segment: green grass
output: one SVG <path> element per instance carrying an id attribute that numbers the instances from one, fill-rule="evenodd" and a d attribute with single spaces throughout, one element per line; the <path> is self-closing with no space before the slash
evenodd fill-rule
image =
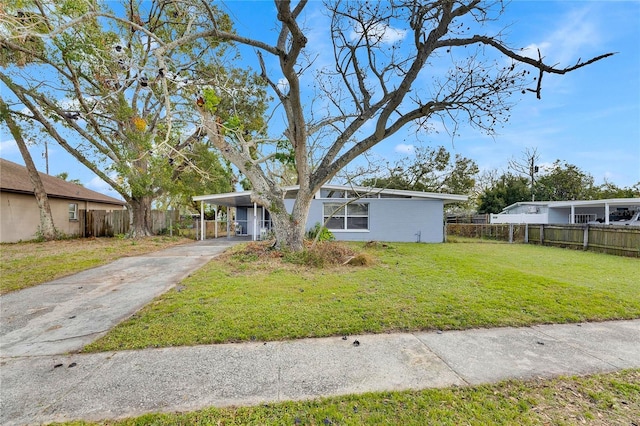
<path id="1" fill-rule="evenodd" d="M 640 260 L 579 251 L 527 245 L 488 244 L 394 244 L 367 250 L 377 263 L 370 267 L 340 267 L 328 269 L 306 269 L 270 259 L 263 261 L 243 254 L 215 260 L 97 341 L 86 347 L 85 352 L 258 340 L 267 341 L 308 337 L 438 329 L 457 329 L 639 318 L 640 314 L 640 284 L 637 279 Z"/>
<path id="2" fill-rule="evenodd" d="M 74 239 L 45 242 L 29 242 L 0 245 L 0 294 L 18 290 L 29 287 L 111 262 L 120 257 L 138 255 L 159 250 L 174 245 L 191 241 L 183 238 L 157 237 L 150 237 L 141 239 L 98 238 Z"/>
<path id="3" fill-rule="evenodd" d="M 518 381 L 508 381 L 492 385 L 413 391 L 363 394 L 306 401 L 277 403 L 258 406 L 220 409 L 210 408 L 188 413 L 150 414 L 135 418 L 100 423 L 108 425 L 304 425 L 360 425 L 364 424 L 441 425 L 558 425 L 566 424 L 631 425 L 640 420 L 640 370 L 629 370 L 620 372 L 582 377 L 567 377 L 548 380 Z M 65 424 L 78 426 L 97 423 L 71 422 Z"/>

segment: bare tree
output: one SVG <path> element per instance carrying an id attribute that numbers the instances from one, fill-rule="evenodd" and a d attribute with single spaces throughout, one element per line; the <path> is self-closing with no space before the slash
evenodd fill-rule
<path id="1" fill-rule="evenodd" d="M 254 49 L 263 79 L 274 93 L 284 120 L 284 137 L 260 140 L 247 134 L 240 126 L 221 119 L 215 106 L 221 86 L 202 94 L 202 102 L 198 103 L 203 129 L 220 153 L 247 177 L 253 189 L 253 199 L 271 212 L 278 246 L 301 251 L 309 208 L 315 193 L 341 170 L 382 141 L 408 126 L 428 132 L 434 120 L 441 120 L 452 134 L 464 123 L 491 134 L 508 120 L 514 94 L 531 92 L 541 97 L 543 75 L 548 74 L 565 74 L 612 55 L 608 53 L 564 67 L 547 63 L 540 51 L 535 58 L 508 44 L 501 32 L 491 32 L 495 25 L 485 25 L 500 18 L 504 8 L 502 1 L 458 0 L 396 0 L 376 2 L 325 1 L 325 10 L 331 23 L 327 40 L 331 46 L 331 59 L 326 67 L 314 62 L 324 52 L 309 43 L 310 32 L 305 26 L 307 1 L 275 1 L 274 21 L 278 31 L 276 41 L 254 39 L 223 28 L 215 19 L 215 10 L 210 2 L 202 0 L 182 0 L 178 2 L 157 1 L 157 4 L 189 5 L 202 11 L 202 16 L 211 17 L 208 27 L 199 20 L 199 28 L 153 45 L 153 54 L 159 63 L 177 49 L 199 39 L 225 40 Z M 299 187 L 292 211 L 286 210 L 283 187 L 268 172 L 270 162 L 283 160 L 294 167 Z M 120 19 L 138 30 L 150 31 L 130 16 Z M 312 101 L 307 98 L 303 85 L 310 85 L 314 90 Z M 323 108 L 313 108 L 320 101 Z"/>
<path id="2" fill-rule="evenodd" d="M 314 87 L 326 102 L 326 114 L 319 116 L 305 108 L 301 79 L 312 67 L 316 52 L 309 42 L 303 23 L 306 0 L 294 4 L 289 1 L 275 1 L 279 36 L 274 44 L 212 29 L 211 34 L 256 48 L 263 75 L 279 100 L 285 115 L 287 147 L 294 161 L 300 188 L 291 213 L 285 209 L 283 190 L 265 173 L 261 163 L 265 159 L 251 157 L 241 134 L 234 138 L 220 137 L 214 114 L 202 110 L 205 128 L 223 154 L 247 176 L 254 188 L 254 200 L 272 211 L 278 245 L 300 251 L 310 203 L 317 190 L 350 163 L 377 144 L 410 124 L 427 130 L 431 120 L 438 118 L 447 123 L 454 134 L 459 123 L 464 122 L 491 134 L 508 119 L 512 94 L 529 91 L 541 96 L 543 74 L 565 74 L 612 55 L 606 54 L 563 68 L 545 63 L 541 54 L 534 59 L 507 44 L 500 34 L 477 34 L 487 22 L 498 18 L 503 10 L 501 2 L 455 1 L 324 2 L 331 22 L 330 33 L 333 50 L 333 60 L 330 66 L 316 71 Z M 419 85 L 419 81 L 429 77 L 429 66 L 436 62 L 440 66 L 449 61 L 449 71 L 431 76 L 429 85 Z M 319 132 L 324 133 L 320 154 L 310 152 L 309 137 Z M 275 72 L 269 70 L 262 55 L 271 55 L 278 60 L 279 70 Z"/>
<path id="3" fill-rule="evenodd" d="M 539 168 L 536 164 L 540 158 L 536 148 L 526 148 L 520 160 L 516 160 L 515 158 L 510 159 L 508 163 L 508 168 L 515 172 L 517 175 L 526 176 L 530 179 L 530 185 L 532 201 L 535 201 L 535 175 L 539 172 Z"/>

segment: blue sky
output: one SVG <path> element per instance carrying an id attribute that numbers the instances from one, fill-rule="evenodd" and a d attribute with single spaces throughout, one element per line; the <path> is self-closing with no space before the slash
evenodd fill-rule
<path id="1" fill-rule="evenodd" d="M 482 170 L 497 169 L 503 172 L 510 158 L 520 158 L 526 148 L 536 148 L 540 156 L 540 165 L 550 164 L 557 159 L 569 162 L 594 176 L 596 183 L 602 183 L 605 179 L 619 186 L 630 186 L 640 181 L 640 1 L 516 1 L 511 3 L 502 19 L 495 26 L 509 25 L 507 39 L 511 45 L 539 47 L 548 62 L 570 67 L 577 61 L 608 52 L 618 52 L 614 56 L 563 76 L 545 75 L 541 101 L 529 94 L 518 101 L 510 120 L 497 136 L 489 137 L 470 127 L 461 127 L 459 136 L 453 139 L 445 131 L 417 137 L 410 128 L 374 147 L 374 154 L 389 161 L 398 160 L 407 155 L 418 145 L 444 146 L 453 153 L 458 153 L 476 161 Z M 229 12 L 244 22 L 237 25 L 238 33 L 259 37 L 275 37 L 272 24 L 273 4 L 266 1 L 248 2 L 226 2 Z M 52 141 L 49 145 L 49 174 L 67 172 L 70 179 L 79 179 L 87 187 L 116 197 L 113 191 Z M 322 2 L 316 1 L 309 4 L 306 24 L 311 30 L 310 45 L 321 46 L 321 38 L 328 24 L 322 13 Z M 3 128 L 0 137 L 0 157 L 23 164 L 21 156 L 7 131 Z M 44 149 L 41 143 L 30 148 L 39 171 L 45 171 Z"/>

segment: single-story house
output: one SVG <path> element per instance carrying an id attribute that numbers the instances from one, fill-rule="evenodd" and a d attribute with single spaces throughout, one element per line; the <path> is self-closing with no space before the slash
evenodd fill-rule
<path id="1" fill-rule="evenodd" d="M 616 198 L 612 199 L 561 201 L 548 201 L 518 202 L 507 207 L 498 214 L 491 214 L 490 220 L 491 224 L 509 223 L 522 224 L 528 223 L 533 224 L 575 224 L 599 222 L 605 224 L 614 223 L 618 220 L 630 219 L 636 211 L 640 211 L 640 198 Z"/>
<path id="2" fill-rule="evenodd" d="M 467 201 L 468 197 L 464 195 L 458 195 L 399 190 L 333 185 L 325 185 L 315 195 L 310 207 L 306 229 L 313 228 L 316 223 L 325 224 L 338 240 L 355 241 L 422 242 L 442 242 L 444 238 L 444 204 Z M 234 222 L 227 222 L 227 229 L 236 235 L 250 237 L 254 240 L 260 239 L 271 227 L 269 211 L 251 201 L 251 191 L 195 196 L 193 200 L 201 203 L 201 218 L 202 230 L 199 235 L 204 236 L 204 205 L 225 206 L 229 209 L 235 209 Z M 299 186 L 285 187 L 285 205 L 291 213 Z M 234 217 L 232 213 L 226 217 Z"/>
<path id="3" fill-rule="evenodd" d="M 40 225 L 40 215 L 32 184 L 26 167 L 4 159 L 0 159 L 0 242 L 13 242 L 31 240 L 36 238 Z M 124 210 L 124 201 L 114 198 L 47 174 L 39 173 L 41 179 L 50 204 L 54 225 L 58 231 L 70 236 L 80 234 L 79 210 Z"/>

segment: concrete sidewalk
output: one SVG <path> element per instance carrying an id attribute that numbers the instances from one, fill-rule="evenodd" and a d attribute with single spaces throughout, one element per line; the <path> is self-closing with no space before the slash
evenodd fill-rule
<path id="1" fill-rule="evenodd" d="M 34 287 L 0 296 L 0 356 L 4 357 L 59 354 L 76 351 L 104 334 L 114 326 L 134 313 L 157 296 L 165 292 L 237 241 L 222 239 L 215 239 L 177 246 L 140 256 L 121 258 L 109 264 L 91 269 Z"/>
<path id="2" fill-rule="evenodd" d="M 93 420 L 118 418 L 160 411 L 186 411 L 212 406 L 244 405 L 373 391 L 416 389 L 495 382 L 499 380 L 606 372 L 627 368 L 640 368 L 640 320 L 611 322 L 423 333 L 351 336 L 345 341 L 341 337 L 278 342 L 197 346 L 79 355 L 5 358 L 1 359 L 0 423 L 9 425 L 80 419 Z"/>

